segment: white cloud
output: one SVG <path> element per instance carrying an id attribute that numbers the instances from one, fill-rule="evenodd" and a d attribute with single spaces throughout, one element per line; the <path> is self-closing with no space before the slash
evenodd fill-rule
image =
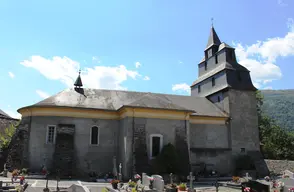
<path id="1" fill-rule="evenodd" d="M 40 90 L 36 90 L 36 92 L 41 98 L 45 99 L 49 97 L 51 96 L 49 94 L 45 92 Z"/>
<path id="2" fill-rule="evenodd" d="M 140 62 L 136 62 L 135 65 L 136 68 L 138 68 L 142 65 L 141 64 Z"/>
<path id="3" fill-rule="evenodd" d="M 146 76 L 142 79 L 147 81 L 150 80 L 150 77 L 148 76 Z"/>
<path id="4" fill-rule="evenodd" d="M 15 76 L 12 72 L 8 72 L 8 73 L 11 78 L 14 78 Z"/>
<path id="5" fill-rule="evenodd" d="M 20 114 L 16 111 L 10 110 L 6 110 L 5 113 L 6 113 L 11 117 L 16 119 L 20 119 L 21 118 L 21 114 Z"/>
<path id="6" fill-rule="evenodd" d="M 283 1 L 285 0 L 277 0 L 278 5 L 282 6 L 283 7 L 288 5 Z"/>
<path id="7" fill-rule="evenodd" d="M 183 64 L 183 63 L 180 59 L 178 62 L 179 64 Z"/>
<path id="8" fill-rule="evenodd" d="M 101 62 L 99 58 L 95 56 L 93 56 L 92 59 L 93 62 L 100 63 Z"/>
<path id="9" fill-rule="evenodd" d="M 288 19 L 288 25 L 289 31 L 284 37 L 280 37 L 270 38 L 264 41 L 257 41 L 257 43 L 248 46 L 244 46 L 240 43 L 236 44 L 236 54 L 238 58 L 240 64 L 241 64 L 248 68 L 251 72 L 251 76 L 255 85 L 259 88 L 263 87 L 267 84 L 282 77 L 282 73 L 280 67 L 276 63 L 277 58 L 282 57 L 294 56 L 294 30 L 293 19 Z"/>
<path id="10" fill-rule="evenodd" d="M 51 59 L 47 59 L 43 57 L 39 56 L 32 56 L 29 60 L 25 60 L 20 63 L 24 66 L 35 69 L 47 78 L 51 80 L 57 80 L 62 82 L 68 87 L 73 87 L 74 82 L 77 77 L 80 65 L 77 61 L 74 61 L 67 57 L 60 57 L 56 56 Z M 137 71 L 129 70 L 123 65 L 115 66 L 117 67 L 102 66 L 98 65 L 91 68 L 87 68 L 83 69 L 81 74 L 84 87 L 91 88 L 117 89 L 127 89 L 121 84 L 128 79 L 135 79 L 141 75 Z"/>
<path id="11" fill-rule="evenodd" d="M 188 84 L 184 83 L 179 83 L 181 84 L 176 84 L 172 85 L 172 90 L 178 92 L 185 92 L 189 94 L 190 94 L 190 86 Z"/>
<path id="12" fill-rule="evenodd" d="M 266 87 L 264 87 L 263 90 L 270 90 L 274 89 L 270 86 Z"/>

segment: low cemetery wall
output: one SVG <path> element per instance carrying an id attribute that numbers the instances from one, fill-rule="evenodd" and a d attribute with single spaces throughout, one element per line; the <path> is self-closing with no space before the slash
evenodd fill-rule
<path id="1" fill-rule="evenodd" d="M 281 174 L 286 170 L 290 170 L 288 171 L 294 172 L 294 161 L 282 160 L 273 160 L 265 159 L 265 161 L 270 172 L 272 172 L 277 174 Z"/>

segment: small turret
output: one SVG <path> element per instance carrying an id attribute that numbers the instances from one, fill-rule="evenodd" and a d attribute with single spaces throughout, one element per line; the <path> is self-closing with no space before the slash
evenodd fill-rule
<path id="1" fill-rule="evenodd" d="M 81 72 L 81 70 L 79 70 L 79 74 L 74 84 L 75 88 L 81 88 L 83 85 L 80 74 Z"/>

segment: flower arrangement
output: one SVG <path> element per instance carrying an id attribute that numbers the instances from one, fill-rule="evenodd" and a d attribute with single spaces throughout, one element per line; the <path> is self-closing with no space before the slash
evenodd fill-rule
<path id="1" fill-rule="evenodd" d="M 173 183 L 169 184 L 166 186 L 172 188 L 177 188 L 177 185 Z"/>
<path id="2" fill-rule="evenodd" d="M 294 192 L 294 188 L 290 188 L 289 190 L 290 192 Z"/>
<path id="3" fill-rule="evenodd" d="M 14 177 L 18 175 L 18 170 L 16 169 L 14 169 L 12 173 L 13 178 Z"/>
<path id="4" fill-rule="evenodd" d="M 233 176 L 232 179 L 233 182 L 238 183 L 240 179 L 241 178 L 237 176 Z"/>
<path id="5" fill-rule="evenodd" d="M 186 191 L 187 187 L 186 184 L 182 183 L 178 186 L 179 191 Z"/>
<path id="6" fill-rule="evenodd" d="M 113 189 L 117 189 L 118 187 L 119 180 L 114 179 L 112 180 L 111 181 L 111 182 Z"/>
<path id="7" fill-rule="evenodd" d="M 136 182 L 132 181 L 129 181 L 128 184 L 129 187 L 134 188 L 136 186 Z"/>
<path id="8" fill-rule="evenodd" d="M 148 177 L 148 179 L 150 182 L 149 188 L 152 189 L 153 189 L 153 187 L 154 177 Z"/>
<path id="9" fill-rule="evenodd" d="M 111 184 L 117 184 L 121 181 L 114 179 L 112 181 L 111 179 Z"/>
<path id="10" fill-rule="evenodd" d="M 137 174 L 133 176 L 135 177 L 133 178 L 137 179 L 141 179 L 141 176 L 138 174 Z"/>

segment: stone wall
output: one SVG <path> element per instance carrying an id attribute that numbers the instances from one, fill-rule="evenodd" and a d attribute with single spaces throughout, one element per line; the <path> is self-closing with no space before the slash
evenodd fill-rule
<path id="1" fill-rule="evenodd" d="M 44 163 L 50 171 L 54 158 L 55 145 L 46 143 L 47 126 L 50 125 L 70 124 L 75 126 L 74 143 L 74 155 L 75 163 L 74 172 L 80 176 L 87 176 L 90 171 L 101 173 L 111 172 L 113 169 L 113 157 L 117 155 L 117 139 L 119 124 L 119 120 L 109 120 L 85 118 L 57 117 L 32 117 L 32 121 L 30 135 L 29 150 L 30 168 L 39 172 L 41 167 Z M 96 125 L 99 129 L 99 145 L 90 145 L 90 138 L 91 128 Z"/>
<path id="2" fill-rule="evenodd" d="M 229 106 L 230 110 L 229 113 L 231 118 L 230 125 L 232 153 L 237 154 L 242 150 L 240 149 L 243 148 L 247 151 L 259 151 L 260 149 L 259 133 L 258 128 L 258 119 L 256 105 L 256 97 L 254 91 L 242 91 L 230 89 L 228 93 L 229 97 Z"/>
<path id="3" fill-rule="evenodd" d="M 286 170 L 288 170 L 292 172 L 294 172 L 294 161 L 282 160 L 273 160 L 265 159 L 265 161 L 267 165 L 270 172 L 275 172 L 273 173 L 279 174 Z"/>

